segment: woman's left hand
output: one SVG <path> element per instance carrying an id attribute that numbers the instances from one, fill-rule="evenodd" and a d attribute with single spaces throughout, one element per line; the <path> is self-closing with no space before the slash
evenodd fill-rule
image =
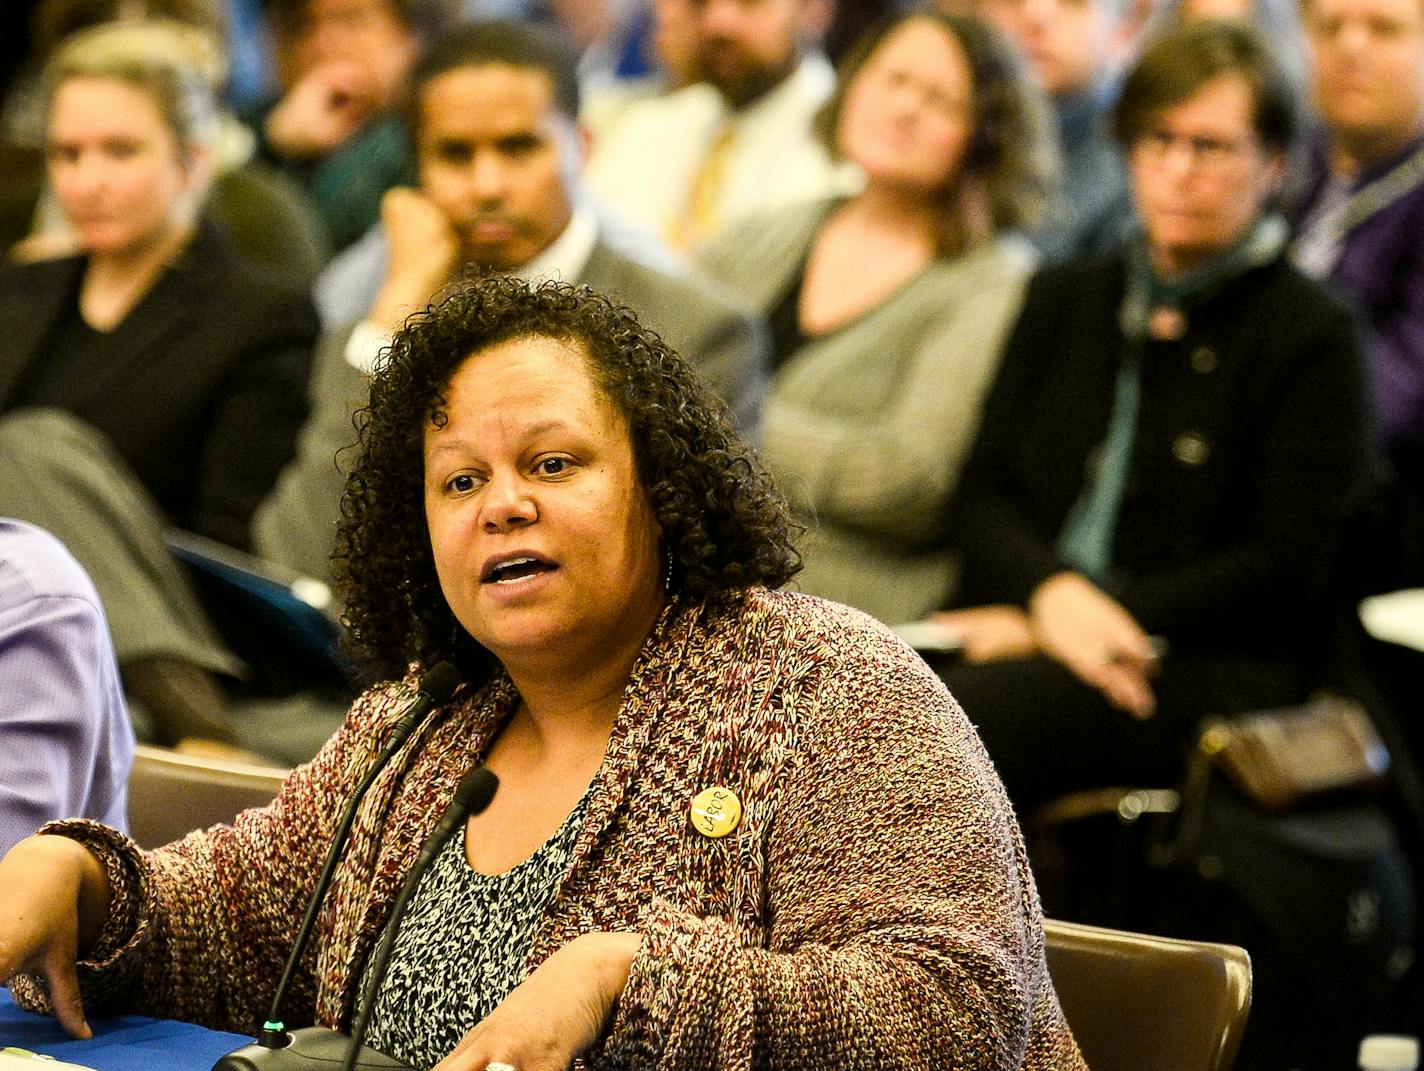
<path id="1" fill-rule="evenodd" d="M 520 1071 L 563 1071 L 600 1036 L 626 984 L 633 958 L 642 940 L 639 934 L 598 932 L 581 935 L 554 953 L 467 1034 L 453 1053 L 438 1064 L 434 1071 L 482 1071 L 491 1064 L 512 1066 Z"/>
<path id="2" fill-rule="evenodd" d="M 1085 683 L 1101 692 L 1110 703 L 1137 719 L 1151 718 L 1157 704 L 1151 682 L 1159 670 L 1158 656 L 1150 637 L 1123 606 L 1082 575 L 1071 571 L 1057 574 L 1042 582 L 1029 599 L 1029 619 L 1040 648 Z"/>

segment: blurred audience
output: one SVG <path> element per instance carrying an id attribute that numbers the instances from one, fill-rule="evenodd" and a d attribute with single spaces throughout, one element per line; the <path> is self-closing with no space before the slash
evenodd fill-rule
<path id="1" fill-rule="evenodd" d="M 103 609 L 89 579 L 61 543 L 41 529 L 0 516 L 0 728 L 6 743 L 0 750 L 0 853 L 48 822 L 61 817 L 86 817 L 127 829 L 126 792 L 134 742 Z"/>
<path id="2" fill-rule="evenodd" d="M 208 82 L 186 51 L 139 26 L 93 28 L 68 40 L 48 62 L 43 82 L 50 184 L 82 251 L 73 257 L 0 268 L 0 513 L 29 520 L 55 533 L 84 565 L 104 601 L 126 687 L 155 717 L 160 743 L 195 737 L 232 739 L 214 673 L 240 670 L 215 639 L 164 544 L 163 525 L 176 524 L 240 548 L 248 546 L 250 516 L 293 451 L 306 408 L 306 389 L 317 322 L 310 300 L 243 265 L 198 210 L 211 177 L 215 106 Z"/>
<path id="3" fill-rule="evenodd" d="M 693 15 L 693 0 L 648 0 L 652 19 L 649 38 L 654 68 L 668 91 L 673 91 L 692 84 L 698 80 L 696 24 Z"/>
<path id="4" fill-rule="evenodd" d="M 965 636 L 965 660 L 941 674 L 979 729 L 1017 804 L 1022 807 L 1069 790 L 1105 784 L 1174 783 L 1199 717 L 1298 701 L 1321 673 L 1319 645 L 1333 621 L 1326 593 L 1339 533 L 1364 494 L 1372 447 L 1369 396 L 1352 317 L 1337 299 L 1295 270 L 1284 255 L 1285 226 L 1269 207 L 1280 182 L 1296 115 L 1287 80 L 1257 37 L 1244 25 L 1206 21 L 1174 28 L 1151 44 L 1125 82 L 1114 128 L 1127 153 L 1142 237 L 1117 258 L 1048 268 L 1033 279 L 988 402 L 954 517 L 964 556 L 960 603 L 972 607 L 939 618 Z"/>
<path id="5" fill-rule="evenodd" d="M 645 36 L 647 71 L 640 76 L 618 79 L 610 83 L 584 88 L 580 119 L 589 132 L 594 145 L 598 145 L 612 137 L 616 125 L 627 115 L 634 104 L 671 93 L 696 82 L 694 20 L 691 0 L 649 0 L 646 11 L 648 21 Z"/>
<path id="6" fill-rule="evenodd" d="M 273 57 L 269 45 L 267 22 L 265 15 L 267 0 L 224 0 L 227 28 L 227 54 L 230 71 L 225 99 L 236 109 L 246 113 L 258 108 L 271 93 L 274 85 Z"/>
<path id="7" fill-rule="evenodd" d="M 866 174 L 862 193 L 750 218 L 707 248 L 700 263 L 746 296 L 771 322 L 776 372 L 765 406 L 764 455 L 810 530 L 803 541 L 802 590 L 856 606 L 892 624 L 913 620 L 943 604 L 950 593 L 953 557 L 946 548 L 945 507 L 977 425 L 979 409 L 1033 263 L 1032 249 L 1011 235 L 1039 210 L 1053 180 L 1052 122 L 1010 43 L 992 27 L 972 18 L 926 13 L 888 20 L 848 55 L 822 130 L 829 145 Z"/>
<path id="8" fill-rule="evenodd" d="M 1386 586 L 1424 585 L 1424 6 L 1417 0 L 1308 0 L 1305 11 L 1314 60 L 1315 100 L 1326 127 L 1311 157 L 1312 169 L 1294 248 L 1295 262 L 1309 275 L 1332 282 L 1353 301 L 1368 329 L 1368 352 L 1386 442 L 1395 471 L 1392 500 L 1388 505 L 1374 582 Z"/>
<path id="9" fill-rule="evenodd" d="M 306 188 L 327 228 L 332 248 L 338 251 L 357 239 L 378 219 L 382 194 L 409 177 L 409 142 L 398 112 L 410 69 L 424 41 L 434 40 L 447 21 L 448 0 L 272 0 L 268 7 L 281 95 L 254 116 L 263 151 Z"/>
<path id="10" fill-rule="evenodd" d="M 1151 39 L 1178 20 L 1215 19 L 1236 19 L 1249 23 L 1272 48 L 1276 59 L 1288 76 L 1298 95 L 1303 114 L 1308 113 L 1308 92 L 1307 47 L 1300 8 L 1296 0 L 1157 0 L 1143 28 L 1142 38 Z"/>
<path id="11" fill-rule="evenodd" d="M 586 92 L 615 82 L 625 77 L 641 77 L 647 75 L 646 36 L 649 24 L 649 0 L 546 0 L 555 26 L 578 56 L 577 72 L 581 88 Z"/>
<path id="12" fill-rule="evenodd" d="M 1132 215 L 1121 157 L 1107 129 L 1107 120 L 1117 92 L 1124 17 L 1117 0 L 980 0 L 979 9 L 1016 41 L 1035 72 L 1041 89 L 1049 96 L 1056 114 L 1063 164 L 1062 183 L 1048 216 L 1031 237 L 1047 262 L 1117 250 L 1131 230 Z"/>
<path id="13" fill-rule="evenodd" d="M 227 109 L 219 109 L 211 142 L 213 181 L 203 212 L 219 226 L 239 254 L 297 283 L 310 284 L 328 255 L 325 231 L 303 191 L 269 165 L 255 159 L 255 138 Z M 223 57 L 223 19 L 213 0 L 42 0 L 34 14 L 35 58 L 42 62 L 70 35 L 92 26 L 116 23 L 149 25 L 152 32 L 169 36 L 165 46 L 191 53 L 190 62 L 208 76 L 215 97 L 225 88 L 227 67 Z M 32 169 L 8 176 L 17 186 L 7 198 L 0 231 L 12 241 L 29 234 L 12 254 L 24 260 L 74 254 L 79 246 L 51 192 L 45 188 L 43 162 L 38 160 Z M 9 118 L 19 139 L 38 145 L 43 143 L 44 131 L 36 77 L 11 97 Z"/>
<path id="14" fill-rule="evenodd" d="M 583 284 L 627 304 L 691 361 L 748 432 L 756 429 L 768 362 L 764 327 L 737 308 L 704 278 L 646 261 L 613 241 L 579 190 L 584 143 L 577 121 L 579 94 L 572 53 L 551 33 L 528 23 L 492 22 L 456 28 L 423 57 L 414 75 L 413 125 L 421 186 L 392 190 L 384 200 L 382 225 L 332 263 L 319 288 L 331 328 L 320 347 L 314 391 L 314 413 L 302 437 L 300 455 L 257 516 L 256 533 L 260 552 L 315 577 L 328 578 L 343 477 L 331 460 L 338 450 L 354 443 L 351 412 L 365 403 L 368 373 L 376 356 L 409 313 L 424 307 L 463 271 L 512 273 L 532 279 L 553 276 Z"/>
<path id="15" fill-rule="evenodd" d="M 685 32 L 691 43 L 690 72 L 695 85 L 632 104 L 593 152 L 588 175 L 591 187 L 615 213 L 682 250 L 692 250 L 718 233 L 726 224 L 752 212 L 825 196 L 837 190 L 837 172 L 824 148 L 811 134 L 812 118 L 833 92 L 834 74 L 818 45 L 831 17 L 832 0 L 687 0 Z"/>

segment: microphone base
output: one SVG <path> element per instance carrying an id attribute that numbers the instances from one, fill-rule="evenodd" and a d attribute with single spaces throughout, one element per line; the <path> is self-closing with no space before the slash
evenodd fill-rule
<path id="1" fill-rule="evenodd" d="M 213 1066 L 212 1071 L 341 1071 L 351 1042 L 349 1037 L 324 1027 L 308 1027 L 290 1031 L 290 1043 L 283 1048 L 273 1049 L 254 1043 L 236 1050 L 222 1057 Z M 355 1067 L 361 1071 L 414 1071 L 409 1066 L 393 1058 L 363 1046 Z"/>

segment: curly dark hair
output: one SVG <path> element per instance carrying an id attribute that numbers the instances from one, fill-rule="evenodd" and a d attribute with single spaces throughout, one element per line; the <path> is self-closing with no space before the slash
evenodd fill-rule
<path id="1" fill-rule="evenodd" d="M 662 547 L 670 562 L 669 595 L 697 601 L 751 586 L 780 587 L 801 568 L 792 543 L 796 530 L 783 497 L 752 451 L 733 431 L 724 406 L 703 385 L 688 364 L 629 310 L 583 287 L 551 282 L 534 286 L 513 278 L 495 277 L 456 284 L 407 321 L 373 371 L 369 405 L 358 414 L 359 451 L 343 494 L 335 567 L 351 652 L 378 678 L 400 676 L 412 660 L 426 666 L 449 659 L 472 681 L 485 679 L 494 669 L 494 657 L 459 626 L 439 586 L 424 512 L 423 449 L 425 427 L 444 423 L 445 392 L 453 375 L 467 359 L 501 343 L 524 338 L 545 338 L 573 346 L 585 355 L 595 383 L 627 421 L 638 474 L 662 533 Z"/>

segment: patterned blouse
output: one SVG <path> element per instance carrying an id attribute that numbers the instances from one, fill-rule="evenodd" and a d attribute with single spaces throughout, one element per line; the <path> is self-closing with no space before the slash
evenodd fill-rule
<path id="1" fill-rule="evenodd" d="M 563 874 L 585 811 L 587 793 L 556 832 L 531 857 L 500 875 L 484 875 L 467 863 L 463 835 L 451 836 L 414 892 L 371 1017 L 366 1045 L 415 1067 L 431 1067 L 452 1052 L 466 1032 L 482 1020 L 525 978 L 527 957 L 537 923 Z M 362 971 L 360 1004 L 370 999 L 372 956 Z"/>

